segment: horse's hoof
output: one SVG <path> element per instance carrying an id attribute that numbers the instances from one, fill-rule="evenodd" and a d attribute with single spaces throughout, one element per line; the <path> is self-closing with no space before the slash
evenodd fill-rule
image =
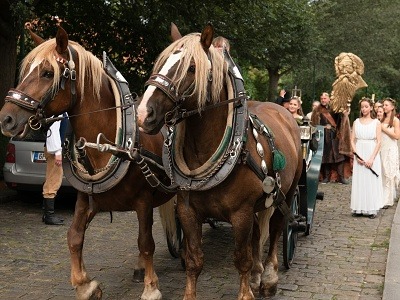
<path id="1" fill-rule="evenodd" d="M 162 295 L 160 291 L 157 289 L 156 289 L 152 291 L 151 292 L 147 290 L 144 291 L 141 297 L 141 300 L 160 300 L 162 299 Z"/>
<path id="2" fill-rule="evenodd" d="M 260 289 L 261 279 L 259 275 L 256 279 L 256 277 L 251 279 L 250 284 L 251 290 L 254 292 L 256 292 Z"/>
<path id="3" fill-rule="evenodd" d="M 133 281 L 138 283 L 143 282 L 144 282 L 144 279 L 145 269 L 135 269 L 134 272 L 133 277 Z"/>
<path id="4" fill-rule="evenodd" d="M 90 282 L 76 287 L 76 299 L 79 300 L 98 300 L 102 299 L 102 291 L 99 286 L 99 283 L 96 281 L 92 281 Z"/>
<path id="5" fill-rule="evenodd" d="M 260 292 L 260 295 L 267 298 L 275 296 L 277 292 L 277 284 L 269 285 L 261 284 L 259 294 Z"/>

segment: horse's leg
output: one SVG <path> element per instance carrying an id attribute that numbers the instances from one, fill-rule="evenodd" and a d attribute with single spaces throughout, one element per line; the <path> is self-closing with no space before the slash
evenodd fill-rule
<path id="1" fill-rule="evenodd" d="M 89 299 L 101 299 L 102 295 L 102 292 L 97 281 L 92 281 L 88 276 L 84 264 L 82 254 L 85 230 L 86 230 L 88 222 L 90 222 L 88 214 L 89 207 L 88 200 L 88 195 L 78 192 L 74 215 L 72 223 L 68 231 L 67 240 L 70 253 L 71 267 L 71 283 L 76 292 L 76 298 L 84 300 Z"/>
<path id="2" fill-rule="evenodd" d="M 255 299 L 252 291 L 250 287 L 250 280 L 251 270 L 253 266 L 253 260 L 252 256 L 253 254 L 252 243 L 253 239 L 252 236 L 255 230 L 258 240 L 259 238 L 259 233 L 258 224 L 254 225 L 253 212 L 240 211 L 239 213 L 234 214 L 231 218 L 235 242 L 234 259 L 235 267 L 238 269 L 240 278 L 240 287 L 238 297 L 239 300 L 250 300 Z M 257 249 L 253 250 L 259 253 L 259 245 L 256 241 Z M 258 227 L 254 230 L 254 226 Z"/>
<path id="3" fill-rule="evenodd" d="M 270 241 L 268 254 L 264 264 L 264 271 L 262 275 L 261 283 L 260 288 L 260 293 L 262 296 L 269 297 L 275 295 L 277 291 L 278 279 L 278 244 L 283 228 L 284 222 L 284 218 L 280 211 L 275 211 L 271 218 L 270 225 Z"/>
<path id="4" fill-rule="evenodd" d="M 177 208 L 178 214 L 181 222 L 184 235 L 185 248 L 184 253 L 186 272 L 186 286 L 183 300 L 196 300 L 196 290 L 197 280 L 202 270 L 204 262 L 204 256 L 201 248 L 202 228 L 202 218 L 196 215 L 195 210 L 189 205 L 184 202 L 186 201 L 178 201 Z"/>
<path id="5" fill-rule="evenodd" d="M 144 290 L 141 296 L 141 299 L 146 300 L 158 300 L 162 298 L 161 293 L 158 288 L 158 278 L 155 272 L 154 267 L 153 257 L 155 250 L 155 244 L 152 233 L 153 217 L 153 212 L 152 201 L 148 198 L 144 198 L 138 205 L 136 209 L 139 224 L 138 247 L 140 252 L 139 257 L 139 263 L 144 265 L 145 272 L 144 277 Z"/>
<path id="6" fill-rule="evenodd" d="M 258 222 L 259 234 L 253 232 L 253 244 L 252 242 L 253 248 L 253 268 L 251 274 L 251 279 L 250 283 L 253 291 L 259 291 L 261 282 L 261 276 L 264 269 L 262 262 L 262 258 L 264 250 L 265 243 L 267 242 L 269 235 L 269 224 L 271 216 L 275 209 L 271 206 L 270 208 L 260 211 L 257 215 L 258 217 L 254 220 Z M 258 244 L 258 252 L 254 247 L 257 247 Z"/>
<path id="7" fill-rule="evenodd" d="M 136 264 L 134 268 L 134 271 L 133 280 L 138 283 L 140 282 L 144 282 L 145 268 L 145 263 L 144 259 L 140 253 L 139 251 L 139 253 Z"/>
<path id="8" fill-rule="evenodd" d="M 260 230 L 258 218 L 255 214 L 254 216 L 254 220 L 252 238 L 252 248 L 253 266 L 251 272 L 251 274 L 250 285 L 253 291 L 257 291 L 258 292 L 261 281 L 261 275 L 263 271 L 262 258 L 262 250 L 260 246 Z"/>

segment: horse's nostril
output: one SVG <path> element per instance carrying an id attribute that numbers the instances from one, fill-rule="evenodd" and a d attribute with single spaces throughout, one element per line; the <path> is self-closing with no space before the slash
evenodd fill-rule
<path id="1" fill-rule="evenodd" d="M 13 127 L 15 123 L 13 118 L 9 115 L 6 115 L 1 121 L 0 119 L 1 127 L 4 129 L 9 129 Z"/>
<path id="2" fill-rule="evenodd" d="M 11 123 L 12 121 L 12 117 L 8 115 L 9 116 L 6 116 L 2 122 L 3 123 L 8 124 L 6 123 Z"/>
<path id="3" fill-rule="evenodd" d="M 148 122 L 150 122 L 154 120 L 154 114 L 155 116 L 154 109 L 152 107 L 148 107 L 147 111 L 147 115 L 146 120 Z"/>

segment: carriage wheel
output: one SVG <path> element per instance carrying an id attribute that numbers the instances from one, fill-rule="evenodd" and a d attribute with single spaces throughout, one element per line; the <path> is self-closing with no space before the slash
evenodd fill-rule
<path id="1" fill-rule="evenodd" d="M 183 241 L 183 233 L 181 224 L 178 217 L 176 213 L 175 212 L 176 228 L 176 238 L 175 240 L 170 237 L 167 234 L 167 243 L 168 249 L 171 255 L 175 258 L 179 258 L 181 257 L 180 253 L 182 249 Z"/>
<path id="2" fill-rule="evenodd" d="M 293 229 L 290 225 L 288 220 L 284 229 L 283 236 L 283 256 L 284 266 L 289 270 L 293 262 L 298 235 L 298 231 Z M 300 198 L 299 189 L 297 188 L 295 193 L 293 197 L 291 208 L 292 213 L 296 216 L 299 215 L 299 210 Z"/>

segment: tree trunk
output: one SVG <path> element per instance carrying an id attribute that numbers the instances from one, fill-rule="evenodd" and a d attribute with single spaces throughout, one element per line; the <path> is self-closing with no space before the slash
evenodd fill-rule
<path id="1" fill-rule="evenodd" d="M 280 77 L 280 75 L 278 69 L 266 69 L 268 70 L 269 80 L 268 99 L 268 101 L 275 102 L 276 98 L 278 97 L 279 91 L 277 90 Z"/>
<path id="2" fill-rule="evenodd" d="M 14 87 L 16 67 L 17 44 L 16 31 L 10 9 L 10 1 L 0 0 L 0 69 L 0 107 L 2 107 L 4 103 L 5 96 L 10 88 Z"/>
<path id="3" fill-rule="evenodd" d="M 15 30 L 14 21 L 11 14 L 10 5 L 11 1 L 0 0 L 0 76 L 0 108 L 2 108 L 4 104 L 4 99 L 9 89 L 14 86 L 16 67 L 17 45 L 16 31 Z M 2 171 L 5 160 L 6 148 L 8 142 L 8 138 L 0 134 L 0 178 L 4 177 Z"/>

